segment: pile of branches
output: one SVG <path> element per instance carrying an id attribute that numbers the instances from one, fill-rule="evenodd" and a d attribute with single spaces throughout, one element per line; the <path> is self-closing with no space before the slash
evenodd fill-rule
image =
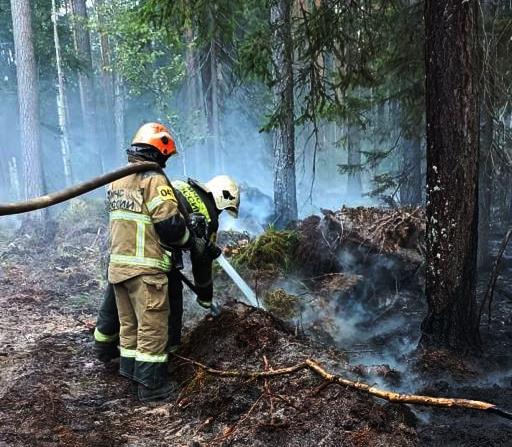
<path id="1" fill-rule="evenodd" d="M 379 252 L 387 254 L 394 254 L 404 250 L 416 252 L 420 257 L 424 252 L 425 220 L 425 214 L 423 208 L 409 208 L 389 209 L 365 207 L 351 208 L 344 207 L 336 212 L 328 210 L 322 210 L 328 233 L 335 233 L 338 245 L 340 245 L 347 241 L 362 245 Z"/>

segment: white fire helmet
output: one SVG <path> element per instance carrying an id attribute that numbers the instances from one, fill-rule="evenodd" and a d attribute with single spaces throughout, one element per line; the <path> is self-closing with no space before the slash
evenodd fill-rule
<path id="1" fill-rule="evenodd" d="M 232 178 L 226 175 L 218 175 L 209 180 L 205 185 L 212 194 L 214 198 L 217 210 L 226 210 L 231 215 L 236 218 L 238 217 L 240 202 L 240 190 L 236 181 Z"/>

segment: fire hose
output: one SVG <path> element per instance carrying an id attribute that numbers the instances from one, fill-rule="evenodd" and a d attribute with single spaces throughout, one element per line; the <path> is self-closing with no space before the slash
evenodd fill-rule
<path id="1" fill-rule="evenodd" d="M 0 203 L 0 216 L 18 214 L 33 211 L 55 205 L 89 192 L 99 187 L 104 186 L 114 181 L 132 174 L 152 170 L 161 170 L 161 168 L 156 162 L 140 162 L 131 164 L 92 179 L 72 186 L 53 193 L 30 199 L 22 202 L 6 203 Z"/>

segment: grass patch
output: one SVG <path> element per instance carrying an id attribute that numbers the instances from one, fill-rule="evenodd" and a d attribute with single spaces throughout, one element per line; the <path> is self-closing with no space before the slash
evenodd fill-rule
<path id="1" fill-rule="evenodd" d="M 239 253 L 233 256 L 234 267 L 251 270 L 277 271 L 290 272 L 295 266 L 297 261 L 295 254 L 299 241 L 299 237 L 297 232 L 288 230 L 281 231 L 271 228 L 269 228 L 261 235 L 246 245 L 241 247 Z"/>

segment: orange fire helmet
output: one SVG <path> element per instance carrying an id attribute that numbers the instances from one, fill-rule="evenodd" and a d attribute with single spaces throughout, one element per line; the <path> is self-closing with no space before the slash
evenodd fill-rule
<path id="1" fill-rule="evenodd" d="M 132 145 L 136 145 L 140 144 L 149 145 L 153 147 L 164 155 L 168 157 L 176 153 L 176 147 L 175 142 L 167 128 L 163 125 L 156 122 L 145 124 L 139 128 L 132 142 Z"/>

